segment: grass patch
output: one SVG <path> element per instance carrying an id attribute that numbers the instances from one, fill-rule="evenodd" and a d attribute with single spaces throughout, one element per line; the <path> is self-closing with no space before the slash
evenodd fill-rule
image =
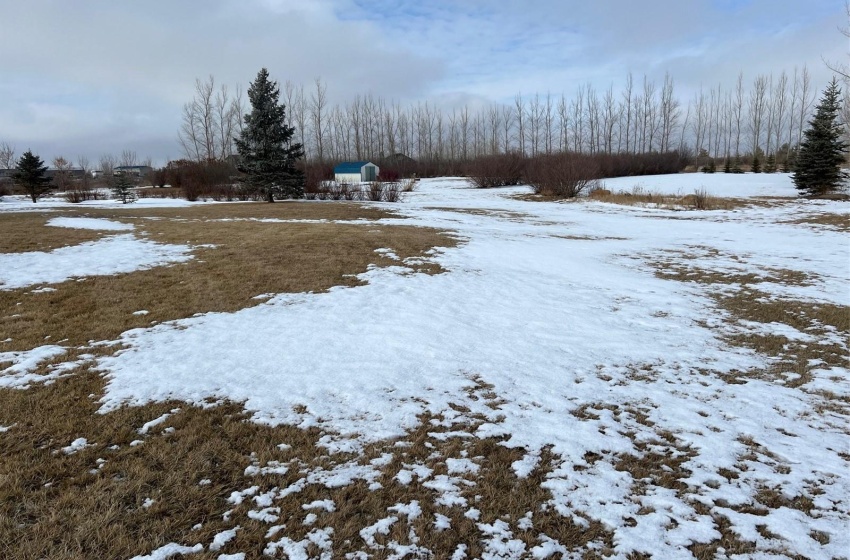
<path id="1" fill-rule="evenodd" d="M 701 189 L 687 195 L 672 195 L 649 191 L 641 187 L 635 187 L 630 191 L 623 191 L 613 192 L 606 189 L 597 189 L 589 193 L 588 199 L 613 204 L 633 206 L 651 207 L 674 210 L 728 210 L 753 205 L 750 201 L 743 199 L 723 198 L 709 195 L 705 190 Z"/>
<path id="2" fill-rule="evenodd" d="M 239 404 L 226 403 L 210 408 L 193 407 L 180 402 L 167 402 L 96 413 L 105 382 L 95 371 L 81 370 L 71 377 L 24 391 L 0 390 L 0 423 L 13 426 L 0 437 L 0 545 L 5 559 L 120 558 L 147 553 L 170 542 L 209 545 L 217 533 L 239 526 L 235 539 L 220 552 L 243 551 L 247 558 L 261 558 L 268 545 L 284 536 L 298 542 L 316 527 L 331 527 L 334 557 L 367 549 L 383 558 L 396 546 L 426 546 L 438 558 L 448 558 L 463 544 L 472 557 L 481 557 L 485 535 L 478 524 L 504 522 L 529 549 L 538 544 L 543 533 L 578 551 L 594 540 L 610 550 L 611 536 L 598 521 L 579 527 L 553 510 L 539 507 L 552 497 L 542 485 L 555 458 L 545 452 L 537 468 L 525 478 L 518 478 L 511 467 L 524 451 L 505 447 L 498 438 L 441 437 L 448 432 L 474 432 L 476 419 L 453 423 L 427 415 L 403 438 L 370 445 L 361 457 L 345 454 L 328 456 L 318 444 L 321 432 L 285 426 L 270 427 L 251 423 Z M 469 457 L 481 470 L 453 476 L 465 505 L 438 504 L 439 491 L 428 483 L 450 475 L 446 458 Z M 378 458 L 381 463 L 374 478 L 330 486 L 310 475 L 352 465 L 366 466 Z M 392 515 L 398 518 L 386 534 L 376 534 L 373 544 L 365 540 L 361 530 Z M 430 474 L 401 483 L 399 473 L 414 464 Z M 266 495 L 274 520 L 261 520 L 254 514 L 266 506 L 254 497 Z M 399 515 L 392 507 L 418 502 L 419 516 Z M 139 431 L 145 423 L 169 412 L 172 416 L 143 435 Z M 62 448 L 81 436 L 90 444 L 70 455 Z M 332 500 L 333 511 L 307 509 L 303 505 L 320 500 Z M 257 486 L 239 505 L 228 500 L 231 494 Z M 438 513 L 449 521 L 451 530 L 435 530 Z M 276 467 L 277 472 L 259 470 L 255 475 L 245 470 L 252 465 Z M 214 559 L 219 555 L 210 551 L 192 557 Z M 276 536 L 268 536 L 271 527 L 285 525 Z M 466 514 L 471 507 L 478 510 L 477 519 Z M 284 497 L 280 490 L 298 488 Z"/>
<path id="3" fill-rule="evenodd" d="M 820 226 L 826 226 L 826 227 L 844 232 L 850 232 L 850 214 L 843 214 L 828 212 L 814 213 L 805 215 L 802 217 L 785 223 Z"/>
<path id="4" fill-rule="evenodd" d="M 817 369 L 848 367 L 847 347 L 850 340 L 850 307 L 831 303 L 778 298 L 758 289 L 756 285 L 763 282 L 773 282 L 787 285 L 810 286 L 817 280 L 811 274 L 795 270 L 768 268 L 756 273 L 712 270 L 694 266 L 682 261 L 730 256 L 721 254 L 715 250 L 696 247 L 693 255 L 681 254 L 675 259 L 656 264 L 656 275 L 663 278 L 712 286 L 738 285 L 734 290 L 712 290 L 707 293 L 728 316 L 735 333 L 724 337 L 731 344 L 752 349 L 770 358 L 771 364 L 767 371 L 752 373 L 764 379 L 781 380 L 789 387 L 800 387 L 813 380 L 812 371 Z M 770 332 L 770 325 L 787 325 L 800 332 L 802 337 L 790 337 L 780 331 Z M 738 383 L 747 377 L 745 373 L 731 378 L 730 382 Z M 753 329 L 752 323 L 764 324 L 765 330 Z M 752 325 L 743 329 L 735 325 L 740 322 Z"/>
<path id="5" fill-rule="evenodd" d="M 378 226 L 368 221 L 388 216 L 387 212 L 356 205 L 268 204 L 237 204 L 149 211 L 97 211 L 89 215 L 135 223 L 137 235 L 161 243 L 186 243 L 195 246 L 194 259 L 185 263 L 111 276 L 94 276 L 52 285 L 54 292 L 33 293 L 33 288 L 0 291 L 0 329 L 14 340 L 1 346 L 4 351 L 33 349 L 48 340 L 72 346 L 85 345 L 91 340 L 112 340 L 126 330 L 206 312 L 231 312 L 260 303 L 255 297 L 261 294 L 326 290 L 334 286 L 354 286 L 360 282 L 353 276 L 366 271 L 370 264 L 387 265 L 399 263 L 374 251 L 380 248 L 389 248 L 401 258 L 425 257 L 434 246 L 453 246 L 456 241 L 434 229 L 400 226 Z M 28 213 L 16 220 L 19 227 L 31 229 L 37 238 L 43 229 L 72 233 L 78 230 L 43 227 L 43 217 Z M 425 260 L 409 266 L 421 272 L 438 273 L 441 268 Z M 329 220 L 325 223 L 262 222 L 248 219 Z M 333 223 L 342 220 L 364 220 L 362 225 Z M 145 315 L 132 315 L 141 309 L 150 312 Z"/>
<path id="6" fill-rule="evenodd" d="M 60 215 L 53 212 L 28 212 L 26 213 L 3 213 L 0 219 L 0 253 L 18 253 L 36 251 L 49 251 L 59 248 L 97 240 L 110 233 L 116 233 L 91 230 L 46 226 L 47 221 Z"/>

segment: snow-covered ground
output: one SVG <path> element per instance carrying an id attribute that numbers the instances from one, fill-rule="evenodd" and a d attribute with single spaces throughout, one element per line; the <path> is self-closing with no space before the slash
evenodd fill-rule
<path id="1" fill-rule="evenodd" d="M 0 290 L 19 288 L 33 285 L 62 282 L 71 278 L 81 278 L 87 276 L 126 273 L 177 262 L 185 262 L 191 258 L 190 246 L 160 244 L 125 233 L 74 246 L 63 247 L 47 252 L 33 252 L 0 254 Z M 91 228 L 91 223 L 87 222 L 81 226 Z"/>
<path id="2" fill-rule="evenodd" d="M 717 173 L 710 174 L 699 173 L 695 174 L 675 174 L 634 177 L 623 177 L 604 180 L 605 188 L 614 192 L 622 191 L 631 192 L 636 186 L 646 191 L 672 195 L 688 195 L 699 189 L 704 189 L 708 194 L 720 197 L 739 198 L 762 197 L 798 197 L 798 192 L 795 187 L 790 174 L 731 174 Z"/>
<path id="3" fill-rule="evenodd" d="M 18 195 L 0 196 L 0 213 L 9 212 L 53 211 L 64 209 L 77 208 L 81 209 L 90 208 L 99 208 L 118 209 L 122 208 L 136 210 L 148 208 L 162 208 L 183 207 L 207 203 L 201 201 L 191 202 L 177 198 L 140 198 L 131 204 L 124 204 L 119 200 L 108 198 L 100 200 L 91 200 L 78 203 L 70 203 L 60 196 L 47 196 L 40 198 L 35 204 L 28 196 Z M 112 196 L 110 192 L 105 196 Z"/>
<path id="4" fill-rule="evenodd" d="M 699 504 L 726 518 L 742 539 L 756 542 L 760 550 L 822 558 L 845 555 L 850 547 L 850 479 L 846 454 L 850 447 L 846 410 L 813 414 L 828 393 L 846 397 L 850 392 L 847 368 L 813 370 L 810 383 L 797 387 L 753 377 L 743 384 L 728 384 L 727 374 L 769 368 L 768 357 L 728 344 L 722 337 L 743 327 L 719 309 L 704 286 L 657 277 L 657 263 L 763 275 L 774 297 L 847 305 L 850 250 L 845 232 L 788 222 L 812 214 L 849 211 L 845 203 L 808 202 L 707 212 L 677 212 L 594 203 L 538 203 L 508 197 L 527 189 L 476 190 L 457 179 L 422 180 L 404 204 L 390 206 L 408 219 L 385 219 L 376 225 L 420 225 L 450 230 L 463 241 L 458 247 L 434 252 L 433 259 L 448 271 L 438 275 L 415 274 L 402 263 L 365 272 L 366 285 L 315 294 L 280 294 L 261 304 L 233 313 L 212 313 L 123 333 L 124 351 L 98 361 L 109 380 L 102 409 L 174 398 L 201 404 L 208 398 L 242 401 L 258 422 L 322 427 L 329 435 L 323 442 L 331 451 L 356 449 L 364 443 L 403 434 L 425 410 L 457 419 L 449 404 L 460 404 L 489 419 L 476 432 L 482 436 L 505 434 L 507 446 L 523 448 L 528 457 L 514 465 L 518 475 L 527 475 L 546 445 L 564 461 L 545 482 L 554 497 L 550 505 L 577 523 L 598 519 L 613 532 L 618 558 L 632 551 L 652 552 L 663 558 L 689 557 L 687 545 L 720 539 L 716 525 Z M 609 180 L 606 188 L 629 190 L 638 184 L 651 191 L 688 194 L 701 187 L 722 196 L 791 196 L 789 177 L 780 175 L 683 175 Z M 663 454 L 694 453 L 680 466 L 688 471 L 686 495 L 650 483 L 639 496 L 629 472 L 615 470 L 610 460 L 587 463 L 585 456 L 643 455 L 639 443 Z M 737 511 L 767 487 L 789 498 L 812 494 L 811 514 L 782 506 L 757 516 Z M 0 278 L 8 286 L 55 281 L 37 271 L 57 268 L 50 253 L 25 265 L 0 261 L 0 275 L 11 266 L 15 279 Z M 777 270 L 806 272 L 811 283 L 801 288 L 768 281 Z M 130 242 L 117 236 L 76 248 L 75 263 L 104 254 L 96 244 Z M 501 402 L 495 410 L 469 393 L 481 381 L 492 385 Z M 768 450 L 759 461 L 742 459 L 754 446 Z M 760 325 L 794 335 L 805 335 L 787 325 Z M 658 443 L 661 433 L 673 433 L 676 445 Z M 812 530 L 830 536 L 827 545 L 813 539 Z M 574 414 L 586 406 L 598 406 L 592 416 Z M 721 469 L 735 470 L 737 478 L 722 477 Z M 313 333 L 333 333 L 333 344 Z M 494 542 L 506 531 L 493 525 Z M 760 525 L 781 538 L 764 537 Z M 837 338 L 846 350 L 846 333 Z"/>

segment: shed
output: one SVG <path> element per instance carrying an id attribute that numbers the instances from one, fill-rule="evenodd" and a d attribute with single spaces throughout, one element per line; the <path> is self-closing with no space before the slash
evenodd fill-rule
<path id="1" fill-rule="evenodd" d="M 375 181 L 379 173 L 379 169 L 377 165 L 368 161 L 357 161 L 353 162 L 343 162 L 337 165 L 334 169 L 335 180 L 339 183 L 355 183 Z"/>

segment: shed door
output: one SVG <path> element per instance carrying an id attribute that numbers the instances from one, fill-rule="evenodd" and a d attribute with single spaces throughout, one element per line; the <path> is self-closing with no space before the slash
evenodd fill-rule
<path id="1" fill-rule="evenodd" d="M 372 182 L 376 180 L 376 167 L 372 165 L 364 166 L 365 176 L 365 182 Z"/>

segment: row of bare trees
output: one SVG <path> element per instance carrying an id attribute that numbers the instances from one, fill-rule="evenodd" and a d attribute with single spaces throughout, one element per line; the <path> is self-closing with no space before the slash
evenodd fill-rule
<path id="1" fill-rule="evenodd" d="M 568 151 L 577 153 L 602 154 L 690 151 L 714 158 L 733 158 L 756 153 L 774 153 L 780 158 L 799 142 L 812 109 L 816 93 L 807 67 L 775 75 L 758 75 L 748 84 L 741 73 L 731 89 L 719 85 L 698 90 L 687 102 L 677 95 L 673 78 L 667 74 L 660 84 L 645 76 L 639 81 L 629 74 L 619 92 L 611 86 L 601 92 L 589 84 L 580 86 L 573 96 L 548 94 L 516 95 L 512 104 L 493 104 L 477 111 L 466 106 L 448 110 L 428 101 L 405 106 L 373 94 L 357 95 L 349 103 L 330 105 L 326 85 L 318 78 L 308 87 L 285 82 L 282 93 L 289 125 L 295 128 L 295 141 L 303 143 L 308 160 L 321 162 L 354 159 L 378 159 L 399 153 L 424 161 L 466 161 L 488 155 L 513 152 L 532 157 Z M 206 82 L 197 81 L 195 98 L 185 106 L 180 138 L 185 158 L 196 161 L 224 160 L 233 154 L 233 139 L 241 129 L 242 99 L 239 87 L 231 97 L 228 88 L 210 77 Z"/>

